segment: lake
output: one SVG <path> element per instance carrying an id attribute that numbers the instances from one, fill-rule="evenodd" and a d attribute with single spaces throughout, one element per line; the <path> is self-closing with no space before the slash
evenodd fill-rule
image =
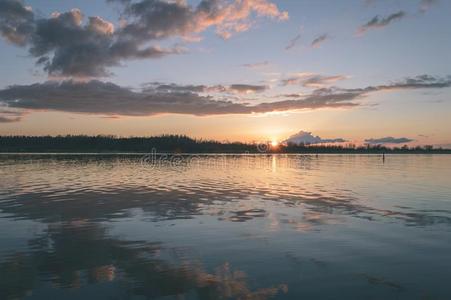
<path id="1" fill-rule="evenodd" d="M 451 155 L 387 155 L 384 161 L 380 155 L 138 155 L 128 154 L 106 155 L 2 155 L 0 162 L 0 299 L 283 299 L 451 299 Z"/>

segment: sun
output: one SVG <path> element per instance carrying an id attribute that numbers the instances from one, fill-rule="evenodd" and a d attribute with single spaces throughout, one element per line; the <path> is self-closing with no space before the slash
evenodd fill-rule
<path id="1" fill-rule="evenodd" d="M 279 145 L 278 141 L 274 140 L 271 142 L 271 146 L 273 147 L 277 147 Z"/>

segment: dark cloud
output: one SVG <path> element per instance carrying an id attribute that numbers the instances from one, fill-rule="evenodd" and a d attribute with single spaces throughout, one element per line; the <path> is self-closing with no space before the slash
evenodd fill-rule
<path id="1" fill-rule="evenodd" d="M 76 9 L 63 13 L 53 13 L 50 18 L 37 19 L 31 10 L 27 8 L 19 0 L 0 0 L 0 8 L 4 8 L 0 14 L 0 26 L 2 35 L 9 41 L 20 46 L 27 46 L 31 55 L 37 58 L 37 65 L 41 65 L 51 76 L 97 77 L 110 75 L 105 68 L 117 65 L 124 59 L 157 58 L 171 54 L 177 54 L 182 52 L 180 48 L 165 49 L 155 46 L 144 46 L 145 40 L 130 40 L 119 38 L 121 32 L 115 32 L 113 24 L 98 17 L 91 17 L 84 23 L 84 16 L 80 10 Z"/>
<path id="2" fill-rule="evenodd" d="M 364 34 L 367 30 L 382 28 L 387 26 L 392 22 L 400 20 L 406 16 L 406 14 L 403 10 L 398 12 L 394 13 L 386 17 L 381 17 L 377 15 L 365 24 L 361 26 L 357 29 L 357 34 L 360 35 Z"/>
<path id="3" fill-rule="evenodd" d="M 215 27 L 217 34 L 224 38 L 229 38 L 232 34 L 248 30 L 251 25 L 250 18 L 253 14 L 259 16 L 269 17 L 285 21 L 288 17 L 288 13 L 279 11 L 276 5 L 266 0 L 242 0 L 238 1 L 212 0 L 203 0 L 194 8 L 182 1 L 143 0 L 136 2 L 119 0 L 120 3 L 124 4 L 124 16 L 130 17 L 131 21 L 123 29 L 124 34 L 128 34 L 132 38 L 139 37 L 147 39 L 163 38 L 171 36 L 178 36 L 189 37 L 203 31 L 209 27 Z"/>
<path id="4" fill-rule="evenodd" d="M 161 86 L 154 88 L 145 88 L 140 91 L 135 91 L 131 89 L 118 86 L 112 83 L 97 81 L 82 82 L 70 81 L 56 82 L 52 81 L 30 85 L 14 85 L 0 91 L 0 103 L 11 108 L 34 110 L 51 110 L 80 113 L 87 113 L 107 115 L 120 115 L 141 116 L 168 113 L 200 115 L 235 114 L 244 114 L 305 109 L 314 109 L 332 107 L 350 107 L 359 105 L 350 101 L 356 97 L 348 93 L 326 93 L 318 92 L 296 100 L 288 100 L 262 103 L 254 105 L 229 101 L 210 95 L 204 95 L 194 91 L 204 91 L 204 86 L 183 86 L 179 88 L 172 84 L 168 84 L 166 89 Z"/>
<path id="5" fill-rule="evenodd" d="M 155 82 L 147 84 L 146 91 L 150 91 L 154 90 L 157 91 L 170 93 L 171 92 L 184 92 L 207 93 L 234 93 L 239 94 L 260 93 L 265 91 L 269 88 L 265 85 L 238 84 L 224 85 L 214 85 L 210 86 L 204 85 L 188 85 L 166 84 Z"/>
<path id="6" fill-rule="evenodd" d="M 156 92 L 175 93 L 180 92 L 199 93 L 203 93 L 208 91 L 210 87 L 205 85 L 181 85 L 170 83 L 169 84 L 157 82 L 154 82 L 146 84 L 143 90 L 145 92 Z M 224 89 L 222 86 L 217 86 L 218 90 L 221 87 Z"/>
<path id="7" fill-rule="evenodd" d="M 38 63 L 42 63 L 49 74 L 54 76 L 97 77 L 110 75 L 105 68 L 117 65 L 122 61 L 128 59 L 159 58 L 171 54 L 178 54 L 184 51 L 179 48 L 164 49 L 157 46 L 143 46 L 144 41 L 118 39 L 112 24 L 98 17 L 91 17 L 86 25 L 82 24 L 83 16 L 79 10 L 73 10 L 69 12 L 55 15 L 50 19 L 38 20 L 29 53 L 39 58 Z"/>
<path id="8" fill-rule="evenodd" d="M 301 131 L 291 136 L 283 142 L 289 144 L 289 143 L 294 144 L 316 144 L 335 143 L 341 143 L 346 142 L 346 140 L 341 138 L 328 139 L 324 139 L 318 136 L 314 136 L 311 132 Z"/>
<path id="9" fill-rule="evenodd" d="M 283 94 L 277 95 L 277 97 L 282 98 L 299 98 L 303 96 L 303 94 L 301 93 L 292 93 L 290 94 Z"/>
<path id="10" fill-rule="evenodd" d="M 217 113 L 224 108 L 231 110 L 238 109 L 233 103 L 221 101 L 215 101 L 208 97 L 189 92 L 164 92 L 154 91 L 136 92 L 130 89 L 118 86 L 112 83 L 106 83 L 98 81 L 83 82 L 69 81 L 62 82 L 48 82 L 41 84 L 14 86 L 0 91 L 0 98 L 10 107 L 40 110 L 54 110 L 71 112 L 113 115 L 151 115 L 161 113 L 177 113 L 201 115 Z"/>
<path id="11" fill-rule="evenodd" d="M 203 0 L 194 8 L 183 1 L 143 0 L 137 2 L 118 0 L 123 6 L 121 27 L 117 28 L 110 22 L 96 16 L 85 19 L 81 11 L 77 9 L 62 13 L 54 13 L 48 18 L 38 18 L 21 0 L 0 0 L 0 34 L 8 41 L 18 46 L 27 47 L 31 55 L 35 57 L 38 65 L 43 66 L 50 76 L 73 77 L 100 77 L 109 75 L 108 68 L 119 64 L 123 61 L 131 59 L 159 58 L 167 55 L 184 53 L 183 49 L 176 47 L 165 49 L 153 44 L 168 37 L 180 37 L 186 39 L 191 39 L 208 28 L 215 27 L 218 34 L 225 38 L 235 33 L 247 30 L 250 26 L 251 16 L 261 16 L 284 20 L 288 17 L 287 13 L 279 11 L 276 5 L 265 0 L 226 1 L 222 0 Z"/>
<path id="12" fill-rule="evenodd" d="M 390 137 L 384 137 L 382 138 L 377 138 L 365 139 L 365 142 L 371 144 L 398 144 L 409 143 L 415 140 L 409 138 L 403 137 L 398 138 Z"/>
<path id="13" fill-rule="evenodd" d="M 314 48 L 319 48 L 326 40 L 330 39 L 330 36 L 327 34 L 322 34 L 314 39 L 311 43 L 311 47 Z"/>
<path id="14" fill-rule="evenodd" d="M 260 85 L 240 84 L 233 84 L 228 87 L 231 91 L 239 93 L 258 93 L 266 91 L 268 87 L 265 85 Z"/>
<path id="15" fill-rule="evenodd" d="M 152 83 L 139 90 L 119 86 L 112 83 L 97 81 L 82 82 L 69 80 L 60 82 L 52 81 L 28 85 L 16 85 L 0 90 L 0 104 L 4 108 L 11 110 L 15 109 L 32 110 L 50 110 L 79 113 L 86 113 L 115 116 L 117 115 L 144 116 L 167 113 L 199 115 L 237 114 L 246 114 L 308 109 L 333 108 L 348 108 L 360 105 L 358 101 L 371 93 L 380 91 L 428 88 L 442 88 L 451 87 L 451 77 L 441 78 L 426 75 L 423 75 L 386 85 L 382 85 L 353 89 L 344 89 L 335 87 L 315 89 L 309 94 L 295 94 L 290 97 L 281 96 L 284 100 L 254 104 L 232 101 L 236 98 L 226 95 L 231 93 L 256 92 L 262 90 L 264 86 L 237 84 L 227 86 L 185 85 Z"/>
<path id="16" fill-rule="evenodd" d="M 34 28 L 34 15 L 31 9 L 24 6 L 22 2 L 18 0 L 0 0 L 0 32 L 1 36 L 9 42 L 19 46 L 23 46 L 27 43 Z"/>

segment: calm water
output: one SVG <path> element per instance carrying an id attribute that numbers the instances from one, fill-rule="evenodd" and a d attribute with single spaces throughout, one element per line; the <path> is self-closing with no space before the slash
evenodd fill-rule
<path id="1" fill-rule="evenodd" d="M 0 155 L 0 299 L 326 299 L 451 299 L 451 155 L 388 155 L 384 163 L 377 155 L 263 156 L 187 156 L 183 157 L 99 156 L 26 156 Z"/>

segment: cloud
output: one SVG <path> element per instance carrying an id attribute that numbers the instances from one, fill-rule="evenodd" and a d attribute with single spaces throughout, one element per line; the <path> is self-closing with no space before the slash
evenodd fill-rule
<path id="1" fill-rule="evenodd" d="M 432 6 L 436 5 L 439 1 L 437 0 L 421 0 L 420 2 L 419 9 L 420 13 L 426 13 Z"/>
<path id="2" fill-rule="evenodd" d="M 311 47 L 314 48 L 319 48 L 326 40 L 330 39 L 330 36 L 326 33 L 327 34 L 323 34 L 315 38 L 311 43 Z"/>
<path id="3" fill-rule="evenodd" d="M 0 114 L 0 123 L 8 123 L 17 122 L 21 120 L 19 117 L 13 118 L 5 117 Z"/>
<path id="4" fill-rule="evenodd" d="M 60 82 L 52 81 L 27 85 L 16 85 L 0 90 L 0 103 L 11 108 L 34 110 L 50 110 L 67 112 L 112 115 L 144 116 L 167 113 L 199 115 L 238 114 L 263 113 L 268 112 L 307 109 L 350 107 L 359 105 L 350 101 L 356 97 L 347 93 L 314 93 L 296 100 L 287 100 L 272 102 L 265 102 L 253 105 L 225 100 L 221 97 L 201 93 L 209 90 L 203 86 L 178 86 L 174 84 L 167 84 L 167 90 L 160 86 L 153 88 L 146 87 L 139 91 L 135 91 L 129 88 L 121 87 L 112 83 L 108 83 L 95 80 L 86 82 L 68 80 Z"/>
<path id="5" fill-rule="evenodd" d="M 301 38 L 301 34 L 296 35 L 293 39 L 292 38 L 286 47 L 285 46 L 285 50 L 289 50 L 293 48 L 294 48 Z"/>
<path id="6" fill-rule="evenodd" d="M 376 1 L 377 0 L 365 0 L 364 3 L 365 6 L 369 6 L 373 5 Z"/>
<path id="7" fill-rule="evenodd" d="M 268 17 L 280 20 L 288 20 L 288 12 L 281 12 L 276 5 L 266 0 L 235 0 L 231 1 L 223 0 L 202 0 L 195 9 L 183 1 L 143 0 L 136 2 L 119 0 L 125 7 L 124 16 L 129 17 L 131 21 L 123 28 L 124 34 L 129 34 L 132 38 L 139 37 L 148 39 L 163 38 L 171 36 L 191 36 L 203 31 L 210 27 L 215 27 L 217 34 L 224 38 L 228 38 L 235 33 L 248 30 L 251 26 L 251 16 L 254 14 L 260 17 Z"/>
<path id="8" fill-rule="evenodd" d="M 78 8 L 64 13 L 55 12 L 48 18 L 39 18 L 19 0 L 0 0 L 0 35 L 9 42 L 22 47 L 27 47 L 29 52 L 51 77 L 102 77 L 111 75 L 107 68 L 118 65 L 125 60 L 134 59 L 159 58 L 167 55 L 184 53 L 184 49 L 177 47 L 163 48 L 154 43 L 172 37 L 193 40 L 198 39 L 197 35 L 211 27 L 215 28 L 218 35 L 227 38 L 236 33 L 248 30 L 251 26 L 254 17 L 267 17 L 279 20 L 287 20 L 288 14 L 279 10 L 276 5 L 266 0 L 202 0 L 195 8 L 183 1 L 147 0 L 136 1 L 114 0 L 109 2 L 120 2 L 122 7 L 122 24 L 117 28 L 110 22 L 98 16 L 89 17 L 86 22 L 82 12 Z"/>
<path id="9" fill-rule="evenodd" d="M 365 142 L 369 144 L 400 144 L 409 143 L 415 140 L 408 138 L 404 137 L 396 138 L 392 137 L 388 136 L 390 137 L 377 138 L 365 139 Z"/>
<path id="10" fill-rule="evenodd" d="M 123 60 L 128 59 L 159 58 L 166 55 L 183 53 L 182 49 L 177 47 L 166 49 L 156 46 L 144 46 L 144 40 L 125 40 L 120 38 L 120 33 L 115 33 L 113 24 L 98 17 L 90 17 L 85 25 L 82 11 L 76 9 L 63 13 L 53 13 L 51 17 L 46 19 L 36 19 L 34 14 L 23 6 L 18 0 L 1 0 L 7 10 L 0 15 L 0 26 L 2 35 L 7 37 L 7 41 L 11 41 L 16 45 L 28 47 L 30 54 L 37 59 L 36 63 L 44 68 L 50 76 L 75 77 L 97 77 L 111 75 L 105 68 L 117 65 Z M 5 24 L 10 25 L 5 31 Z M 19 11 L 21 17 L 17 17 Z"/>
<path id="11" fill-rule="evenodd" d="M 364 97 L 372 93 L 384 91 L 406 90 L 421 89 L 434 89 L 447 88 L 451 87 L 451 76 L 443 77 L 437 77 L 429 75 L 420 75 L 415 77 L 408 77 L 402 80 L 393 82 L 389 84 L 369 86 L 362 88 L 343 88 L 335 87 L 319 88 L 313 91 L 312 94 L 320 95 L 341 95 L 349 97 L 349 99 L 356 99 Z"/>
<path id="12" fill-rule="evenodd" d="M 295 37 L 290 40 L 288 44 L 285 48 L 285 50 L 289 50 L 295 47 L 300 40 L 303 32 L 304 31 L 304 27 L 305 26 L 301 25 L 299 31 L 299 32 Z"/>
<path id="13" fill-rule="evenodd" d="M 25 112 L 20 110 L 13 110 L 5 108 L 0 107 L 0 123 L 9 123 L 21 121 L 23 117 L 25 114 Z"/>
<path id="14" fill-rule="evenodd" d="M 308 78 L 302 83 L 304 87 L 308 87 L 319 88 L 329 85 L 338 81 L 344 80 L 348 78 L 348 77 L 343 75 L 327 76 L 316 75 Z"/>
<path id="15" fill-rule="evenodd" d="M 269 87 L 265 85 L 239 84 L 223 85 L 181 85 L 170 83 L 172 84 L 166 84 L 157 82 L 153 82 L 146 85 L 147 86 L 146 90 L 150 91 L 154 90 L 160 92 L 164 92 L 168 93 L 175 92 L 183 92 L 206 93 L 222 93 L 241 94 L 245 94 L 260 93 L 266 91 Z"/>
<path id="16" fill-rule="evenodd" d="M 303 72 L 305 73 L 300 73 L 294 74 L 288 78 L 282 79 L 280 83 L 282 86 L 293 85 L 300 85 L 305 87 L 316 88 L 320 88 L 334 83 L 338 81 L 347 79 L 349 77 L 342 75 L 326 76 L 313 73 Z"/>
<path id="17" fill-rule="evenodd" d="M 386 85 L 382 85 L 370 86 L 364 88 L 358 89 L 338 89 L 344 91 L 361 93 L 363 94 L 373 92 L 382 91 L 399 90 L 422 89 L 447 88 L 451 87 L 451 76 L 443 77 L 438 77 L 424 74 L 414 77 L 408 77 L 403 80 L 394 82 Z"/>
<path id="18" fill-rule="evenodd" d="M 21 1 L 17 0 L 0 0 L 0 35 L 4 38 L 9 42 L 14 44 L 18 46 L 22 46 L 27 43 L 33 30 L 34 15 L 31 9 L 23 5 Z"/>
<path id="19" fill-rule="evenodd" d="M 395 21 L 399 21 L 400 20 L 406 16 L 406 14 L 403 10 L 398 12 L 394 13 L 386 17 L 381 17 L 377 15 L 365 24 L 361 26 L 357 29 L 357 35 L 362 35 L 365 33 L 369 30 L 374 29 L 378 29 L 383 28 L 387 26 L 391 23 Z"/>
<path id="20" fill-rule="evenodd" d="M 342 143 L 347 141 L 341 138 L 328 139 L 324 139 L 318 136 L 314 136 L 311 132 L 301 131 L 291 136 L 283 142 L 285 143 L 290 144 L 314 144 L 335 143 Z"/>
<path id="21" fill-rule="evenodd" d="M 264 61 L 260 62 L 245 64 L 241 65 L 244 67 L 253 69 L 254 68 L 259 68 L 264 67 L 269 65 L 269 61 Z"/>
<path id="22" fill-rule="evenodd" d="M 372 92 L 384 91 L 429 88 L 444 88 L 451 87 L 451 76 L 444 78 L 435 77 L 428 75 L 422 75 L 406 79 L 386 85 L 369 86 L 364 88 L 346 89 L 334 87 L 317 89 L 308 94 L 280 95 L 283 99 L 279 101 L 265 102 L 254 104 L 232 101 L 236 98 L 228 94 L 237 93 L 262 92 L 264 86 L 239 84 L 227 85 L 185 85 L 154 83 L 149 84 L 138 90 L 119 86 L 115 84 L 96 80 L 86 82 L 69 80 L 59 82 L 53 81 L 28 85 L 16 85 L 10 86 L 0 91 L 0 104 L 4 109 L 29 111 L 50 110 L 77 113 L 96 114 L 110 116 L 147 116 L 166 113 L 195 115 L 244 114 L 302 110 L 311 110 L 325 108 L 350 108 L 362 105 L 358 102 Z"/>
<path id="23" fill-rule="evenodd" d="M 317 75 L 315 73 L 305 72 L 299 72 L 301 73 L 297 73 L 293 74 L 289 77 L 282 79 L 281 79 L 280 83 L 282 86 L 293 85 L 298 85 L 302 84 L 303 81 L 312 76 L 313 76 Z"/>
<path id="24" fill-rule="evenodd" d="M 180 85 L 171 83 L 167 84 L 158 82 L 154 82 L 145 84 L 144 92 L 150 92 L 157 91 L 155 92 L 175 93 L 179 92 L 200 93 L 207 92 L 208 90 L 213 89 L 216 91 L 225 90 L 224 86 L 219 86 L 211 87 L 204 85 Z"/>
<path id="25" fill-rule="evenodd" d="M 231 91 L 239 93 L 257 93 L 266 91 L 268 87 L 264 85 L 259 85 L 239 84 L 233 84 L 228 87 Z"/>

